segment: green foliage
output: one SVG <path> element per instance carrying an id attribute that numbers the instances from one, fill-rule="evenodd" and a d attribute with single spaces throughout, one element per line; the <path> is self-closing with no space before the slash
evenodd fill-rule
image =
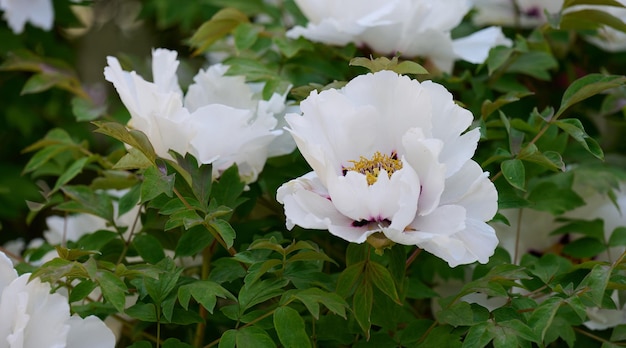
<path id="1" fill-rule="evenodd" d="M 79 24 L 68 2 L 55 2 L 55 29 L 47 33 L 28 24 L 23 35 L 14 35 L 6 25 L 0 26 L 0 101 L 4 116 L 0 122 L 0 195 L 1 243 L 21 238 L 29 245 L 17 256 L 16 269 L 66 292 L 73 313 L 120 319 L 125 327 L 117 346 L 155 347 L 618 347 L 626 344 L 626 325 L 611 322 L 602 330 L 590 330 L 586 322 L 605 318 L 605 310 L 624 311 L 626 226 L 624 219 L 626 81 L 623 52 L 608 53 L 591 46 L 585 39 L 605 35 L 605 26 L 626 33 L 624 21 L 603 9 L 576 5 L 624 7 L 618 0 L 566 0 L 560 12 L 547 14 L 546 23 L 532 28 L 503 28 L 513 43 L 492 48 L 483 64 L 456 62 L 452 71 L 441 74 L 429 58 L 379 54 L 358 42 L 342 45 L 327 45 L 286 35 L 287 28 L 308 23 L 295 1 L 217 0 L 179 2 L 156 0 L 115 5 L 85 2 L 78 6 L 94 11 L 94 21 L 85 24 L 88 35 L 70 39 Z M 287 95 L 288 112 L 311 93 L 341 88 L 358 74 L 386 70 L 442 84 L 474 117 L 471 128 L 479 127 L 481 138 L 474 157 L 497 188 L 499 213 L 490 224 L 498 230 L 504 221 L 515 232 L 499 234 L 501 244 L 487 263 L 449 267 L 446 262 L 412 245 L 393 244 L 376 250 L 368 244 L 348 243 L 324 231 L 286 228 L 284 208 L 275 200 L 278 186 L 311 170 L 298 151 L 268 160 L 256 183 L 240 176 L 247 163 L 236 163 L 227 168 L 202 163 L 190 153 L 157 154 L 150 138 L 127 119 L 137 111 L 122 108 L 112 88 L 101 92 L 103 56 L 93 57 L 95 44 L 117 55 L 125 69 L 138 71 L 126 77 L 140 90 L 139 76 L 148 76 L 145 55 L 150 47 L 177 48 L 182 91 L 190 91 L 191 74 L 210 60 L 228 64 L 227 76 L 244 76 L 254 95 L 264 100 L 250 111 L 258 118 L 272 105 L 270 98 Z M 472 11 L 450 35 L 476 32 Z M 138 18 L 125 18 L 131 7 L 136 5 Z M 123 33 L 110 40 L 110 28 Z M 55 228 L 53 214 L 64 227 Z M 108 41 L 121 41 L 120 46 L 110 47 Z M 58 243 L 49 238 L 58 231 Z M 281 118 L 277 130 L 287 126 Z M 481 204 L 468 202 L 469 210 Z"/>

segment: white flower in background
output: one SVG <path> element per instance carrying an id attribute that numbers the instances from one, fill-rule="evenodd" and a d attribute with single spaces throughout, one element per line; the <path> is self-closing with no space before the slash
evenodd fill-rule
<path id="1" fill-rule="evenodd" d="M 31 348 L 62 347 L 71 348 L 88 347 L 103 348 L 115 346 L 115 336 L 100 319 L 94 316 L 90 316 L 83 319 L 76 315 L 70 316 L 70 309 L 66 298 L 58 294 L 50 294 L 51 288 L 49 284 L 41 282 L 38 278 L 28 281 L 30 273 L 18 276 L 11 262 L 5 254 L 0 252 L 0 346 L 11 348 Z"/>
<path id="2" fill-rule="evenodd" d="M 131 114 L 130 126 L 143 132 L 147 135 L 159 156 L 169 158 L 168 150 L 172 149 L 180 154 L 191 153 L 202 163 L 213 163 L 214 178 L 236 162 L 243 180 L 249 183 L 255 181 L 268 157 L 290 153 L 296 146 L 286 137 L 280 137 L 284 132 L 277 128 L 286 110 L 285 101 L 286 95 L 275 94 L 267 101 L 261 99 L 250 84 L 246 84 L 244 76 L 225 76 L 228 67 L 219 64 L 200 71 L 194 78 L 194 83 L 189 87 L 186 97 L 182 94 L 176 74 L 178 65 L 177 52 L 157 48 L 153 53 L 152 67 L 154 82 L 148 82 L 134 72 L 123 71 L 116 58 L 108 57 L 108 65 L 105 69 L 105 78 L 114 84 L 123 102 Z"/>
<path id="3" fill-rule="evenodd" d="M 605 51 L 612 52 L 620 52 L 626 50 L 626 33 L 603 24 L 597 31 L 596 35 L 584 35 L 584 39 L 592 44 Z M 575 10 L 582 10 L 589 9 L 603 11 L 625 22 L 626 22 L 626 8 L 614 6 L 586 6 L 576 6 Z M 626 6 L 626 0 L 616 0 L 624 6 Z"/>
<path id="4" fill-rule="evenodd" d="M 400 0 L 386 1 L 376 0 L 364 1 L 296 0 L 297 4 L 309 21 L 306 27 L 297 26 L 288 31 L 287 36 L 293 38 L 302 36 L 313 41 L 334 45 L 343 45 L 352 42 L 358 45 L 365 45 L 378 53 L 389 55 L 399 54 L 406 57 L 428 57 L 438 69 L 445 72 L 451 72 L 455 60 L 460 59 L 476 64 L 484 62 L 490 49 L 498 45 L 511 45 L 511 41 L 504 37 L 500 28 L 493 27 L 482 30 L 467 37 L 455 40 L 451 39 L 451 31 L 460 24 L 463 18 L 471 10 L 468 0 Z"/>
<path id="5" fill-rule="evenodd" d="M 83 236 L 99 230 L 104 230 L 115 231 L 114 226 L 107 226 L 107 221 L 100 217 L 90 214 L 82 213 L 80 214 L 74 214 L 66 216 L 50 216 L 46 218 L 46 223 L 48 228 L 43 234 L 45 239 L 49 244 L 54 245 L 62 244 L 65 241 L 77 241 Z M 115 222 L 118 227 L 127 227 L 125 234 L 127 238 L 131 232 L 136 232 L 142 229 L 141 220 L 137 218 L 142 206 L 137 205 L 129 211 L 118 217 L 119 205 L 114 199 L 113 203 Z M 120 198 L 128 191 L 126 190 L 119 191 L 115 190 L 110 190 L 106 192 L 112 196 Z M 56 257 L 56 250 L 52 252 Z"/>
<path id="6" fill-rule="evenodd" d="M 546 11 L 550 14 L 556 14 L 561 10 L 564 0 L 473 0 L 473 6 L 476 11 L 471 20 L 477 25 L 487 25 L 516 26 L 524 28 L 530 28 L 535 27 L 547 22 Z"/>
<path id="7" fill-rule="evenodd" d="M 4 11 L 3 16 L 14 33 L 19 34 L 23 32 L 25 24 L 28 22 L 35 26 L 47 31 L 52 28 L 54 17 L 54 12 L 52 2 L 51 0 L 0 0 L 0 10 Z"/>
<path id="8" fill-rule="evenodd" d="M 286 118 L 298 147 L 314 171 L 284 184 L 278 189 L 277 198 L 284 205 L 288 229 L 298 225 L 304 228 L 329 230 L 332 234 L 351 242 L 385 243 L 385 238 L 396 243 L 418 246 L 445 260 L 452 266 L 478 261 L 484 264 L 493 253 L 498 242 L 493 228 L 486 224 L 497 212 L 497 193 L 488 176 L 472 158 L 480 135 L 477 128 L 463 134 L 474 118 L 469 111 L 455 104 L 450 93 L 441 85 L 428 81 L 421 83 L 390 71 L 381 72 L 356 77 L 340 90 L 331 89 L 318 93 L 314 91 L 300 105 L 303 115 L 289 114 Z"/>
<path id="9" fill-rule="evenodd" d="M 557 244 L 562 235 L 550 235 L 550 233 L 565 224 L 556 220 L 555 216 L 550 213 L 531 209 L 504 209 L 499 212 L 506 217 L 510 224 L 509 226 L 499 222 L 492 223 L 500 241 L 500 246 L 507 250 L 513 259 L 513 263 L 518 263 L 522 255 L 529 252 L 536 252 L 541 253 L 547 251 Z M 619 210 L 613 203 L 607 195 L 600 194 L 591 188 L 578 185 L 573 188 L 580 196 L 585 198 L 585 205 L 565 213 L 560 217 L 572 219 L 582 219 L 587 220 L 602 219 L 604 223 L 604 233 L 607 241 L 610 237 L 612 232 L 618 227 L 626 227 L 626 216 L 622 215 L 626 210 L 626 185 L 622 183 L 620 191 L 616 191 L 616 200 Z M 612 258 L 616 257 L 623 252 L 625 248 L 611 248 L 609 253 L 603 253 L 599 255 L 599 259 L 613 262 Z M 578 235 L 574 234 L 570 238 L 576 239 Z M 519 228 L 519 239 L 516 237 Z"/>

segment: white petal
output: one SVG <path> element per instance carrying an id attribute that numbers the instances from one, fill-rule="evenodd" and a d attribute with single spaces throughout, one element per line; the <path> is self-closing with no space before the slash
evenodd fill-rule
<path id="1" fill-rule="evenodd" d="M 407 160 L 416 170 L 421 187 L 418 208 L 418 215 L 426 215 L 432 212 L 439 204 L 440 196 L 444 189 L 446 166 L 438 162 L 438 157 L 441 150 L 444 145 L 439 139 L 424 139 L 423 135 L 419 129 L 413 128 L 406 133 L 402 139 Z"/>
<path id="2" fill-rule="evenodd" d="M 477 163 L 472 160 L 470 160 L 454 175 L 446 180 L 445 189 L 441 197 L 441 204 L 455 204 L 462 205 L 467 211 L 468 217 L 485 221 L 491 220 L 497 211 L 497 192 L 494 185 L 488 178 L 488 173 L 483 171 Z"/>
<path id="3" fill-rule="evenodd" d="M 14 280 L 19 276 L 13 267 L 12 262 L 4 253 L 0 252 L 0 295 L 5 288 Z"/>
<path id="4" fill-rule="evenodd" d="M 471 219 L 467 219 L 465 223 L 466 227 L 465 229 L 451 236 L 439 235 L 423 243 L 418 244 L 418 246 L 448 262 L 451 268 L 463 264 L 468 264 L 477 261 L 484 263 L 488 262 L 489 257 L 493 255 L 498 242 L 495 232 L 492 227 L 481 221 Z"/>
<path id="5" fill-rule="evenodd" d="M 152 70 L 154 82 L 161 93 L 173 92 L 178 94 L 182 99 L 182 92 L 178 83 L 178 79 L 176 73 L 179 63 L 177 59 L 177 52 L 165 49 L 154 49 L 152 52 Z"/>
<path id="6" fill-rule="evenodd" d="M 302 177 L 291 181 L 282 185 L 278 190 L 277 195 L 277 199 L 280 203 L 284 204 L 287 221 L 287 226 L 290 230 L 296 224 L 302 227 L 313 229 L 326 229 L 333 234 L 346 240 L 352 242 L 360 243 L 364 242 L 368 235 L 374 232 L 367 233 L 367 228 L 363 227 L 356 227 L 352 225 L 353 220 L 343 215 L 338 211 L 330 200 L 327 193 L 314 173 L 314 171 Z"/>
<path id="7" fill-rule="evenodd" d="M 28 325 L 24 331 L 25 337 L 24 348 L 47 347 L 64 347 L 70 326 L 66 322 L 69 318 L 69 306 L 66 297 L 58 294 L 50 294 L 50 284 L 41 282 L 37 277 L 26 284 L 26 290 L 28 293 L 28 303 L 27 312 L 31 315 Z M 28 277 L 31 274 L 25 274 L 24 276 Z"/>
<path id="8" fill-rule="evenodd" d="M 3 18 L 7 21 L 10 28 L 12 29 L 14 33 L 19 34 L 23 32 L 26 22 L 30 22 L 34 26 L 38 27 L 45 30 L 49 30 L 52 28 L 54 17 L 54 12 L 51 0 L 5 0 L 0 2 L 0 9 L 4 10 Z"/>
<path id="9" fill-rule="evenodd" d="M 245 76 L 224 76 L 229 67 L 221 64 L 211 65 L 207 70 L 200 70 L 194 78 L 194 82 L 189 88 L 184 100 L 184 104 L 192 113 L 201 107 L 213 104 L 219 104 L 239 109 L 255 110 L 257 106 L 257 102 L 253 97 L 253 93 L 249 85 L 245 83 Z"/>
<path id="10" fill-rule="evenodd" d="M 81 348 L 88 345 L 91 348 L 113 348 L 116 342 L 113 332 L 106 326 L 102 320 L 94 316 L 89 316 L 84 319 L 77 315 L 73 315 L 68 321 L 70 328 L 67 338 L 67 343 L 66 348 Z"/>
<path id="11" fill-rule="evenodd" d="M 476 64 L 482 64 L 487 59 L 490 49 L 497 46 L 505 46 L 509 47 L 512 45 L 512 41 L 504 36 L 500 27 L 489 27 L 476 32 L 470 35 L 453 41 L 453 47 L 455 55 L 461 59 Z"/>
<path id="12" fill-rule="evenodd" d="M 408 228 L 402 230 L 389 228 L 384 231 L 385 235 L 394 242 L 406 245 L 421 245 L 431 239 L 441 235 L 442 236 L 451 235 L 465 228 L 465 211 L 461 206 L 441 206 L 428 215 L 424 216 L 417 216 Z"/>

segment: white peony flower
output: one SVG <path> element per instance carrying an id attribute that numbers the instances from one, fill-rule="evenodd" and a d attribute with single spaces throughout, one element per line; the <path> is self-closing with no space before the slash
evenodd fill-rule
<path id="1" fill-rule="evenodd" d="M 242 76 L 225 76 L 228 67 L 219 64 L 200 71 L 194 78 L 194 83 L 189 87 L 187 95 L 183 96 L 176 75 L 178 64 L 176 52 L 163 49 L 153 50 L 153 67 L 154 83 L 148 82 L 134 72 L 123 71 L 116 58 L 108 57 L 108 65 L 105 69 L 105 78 L 114 84 L 123 102 L 131 114 L 130 126 L 143 132 L 147 135 L 159 156 L 169 158 L 168 149 L 182 154 L 191 153 L 202 163 L 212 163 L 215 178 L 224 170 L 236 163 L 243 179 L 248 183 L 256 180 L 268 157 L 290 153 L 295 149 L 295 144 L 285 143 L 285 138 L 279 136 L 284 132 L 276 128 L 286 109 L 285 102 L 286 95 L 275 94 L 269 101 L 262 100 Z"/>
<path id="2" fill-rule="evenodd" d="M 454 60 L 461 59 L 477 64 L 485 61 L 491 48 L 498 45 L 511 45 L 511 41 L 505 38 L 500 28 L 493 27 L 475 33 L 469 37 L 458 40 L 452 40 L 450 32 L 460 24 L 463 18 L 471 10 L 467 0 L 405 0 L 383 1 L 377 0 L 363 1 L 295 0 L 309 22 L 307 27 L 296 26 L 287 32 L 287 37 L 296 38 L 302 36 L 313 41 L 334 45 L 343 45 L 352 42 L 358 45 L 366 45 L 376 52 L 388 55 L 400 54 L 407 57 L 425 57 L 431 59 L 433 64 L 441 71 L 451 72 Z"/>
<path id="3" fill-rule="evenodd" d="M 31 348 L 64 347 L 70 348 L 89 347 L 103 348 L 115 346 L 115 336 L 98 317 L 90 316 L 83 319 L 75 315 L 70 317 L 69 305 L 66 298 L 58 294 L 51 294 L 50 284 L 41 282 L 37 277 L 29 282 L 30 273 L 22 274 L 19 278 L 11 262 L 5 254 L 0 252 L 0 347 L 17 348 Z"/>
<path id="4" fill-rule="evenodd" d="M 454 103 L 452 96 L 443 86 L 429 81 L 421 83 L 390 71 L 381 72 L 356 77 L 340 90 L 330 89 L 320 93 L 314 92 L 300 104 L 303 115 L 289 114 L 286 118 L 300 151 L 314 171 L 282 185 L 278 190 L 277 199 L 284 204 L 288 229 L 298 225 L 305 228 L 324 229 L 350 242 L 361 243 L 367 241 L 376 245 L 376 237 L 407 245 L 416 245 L 447 261 L 452 266 L 478 261 L 484 264 L 493 253 L 498 242 L 494 230 L 484 222 L 493 218 L 497 210 L 497 193 L 488 176 L 471 158 L 477 146 L 480 130 L 474 129 L 463 134 L 473 120 L 472 114 Z"/>
<path id="5" fill-rule="evenodd" d="M 25 24 L 28 22 L 35 26 L 48 31 L 52 28 L 54 17 L 54 12 L 52 2 L 51 0 L 0 0 L 0 10 L 4 11 L 3 18 L 7 21 L 9 26 L 15 34 L 19 34 L 23 32 Z"/>

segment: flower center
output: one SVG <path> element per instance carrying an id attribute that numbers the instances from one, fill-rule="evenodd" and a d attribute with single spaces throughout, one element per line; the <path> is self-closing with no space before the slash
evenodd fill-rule
<path id="1" fill-rule="evenodd" d="M 390 179 L 394 172 L 402 168 L 402 162 L 399 160 L 396 152 L 392 150 L 391 155 L 382 154 L 378 151 L 369 159 L 361 155 L 359 161 L 353 160 L 349 160 L 354 165 L 351 167 L 344 167 L 343 171 L 344 175 L 349 171 L 353 171 L 358 172 L 366 176 L 366 178 L 368 185 L 373 185 L 376 181 L 381 170 L 385 170 Z"/>

